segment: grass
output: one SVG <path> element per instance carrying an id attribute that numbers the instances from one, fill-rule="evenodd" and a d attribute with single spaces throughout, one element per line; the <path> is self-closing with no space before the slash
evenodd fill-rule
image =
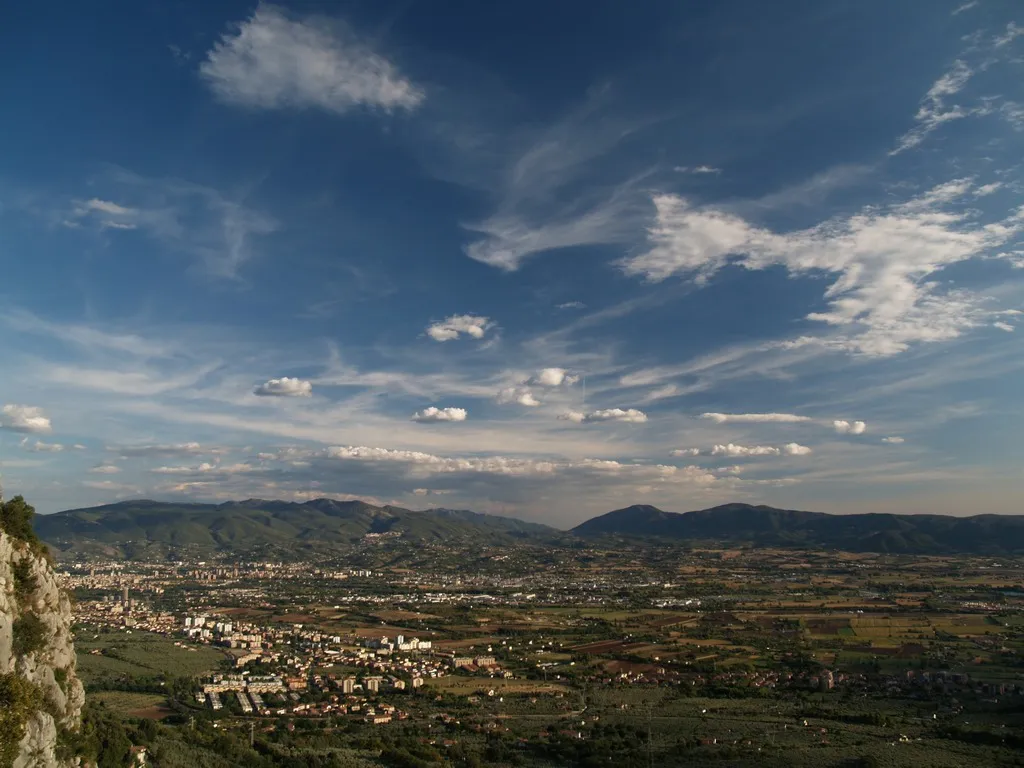
<path id="1" fill-rule="evenodd" d="M 553 683 L 525 680 L 512 680 L 450 676 L 430 681 L 430 685 L 433 689 L 457 695 L 472 695 L 481 691 L 485 693 L 492 689 L 496 691 L 497 695 L 508 694 L 545 694 L 564 693 L 569 690 L 564 686 Z"/>
<path id="2" fill-rule="evenodd" d="M 158 675 L 201 676 L 217 669 L 225 656 L 221 651 L 203 646 L 176 646 L 173 640 L 148 632 L 134 632 L 130 634 L 122 632 L 102 632 L 98 633 L 80 633 L 75 642 L 78 658 L 78 675 L 87 684 L 97 682 L 105 678 L 115 678 L 128 675 L 145 677 Z"/>
<path id="3" fill-rule="evenodd" d="M 157 694 L 138 693 L 114 691 L 91 693 L 89 698 L 91 703 L 102 706 L 119 715 L 131 717 L 157 719 L 162 715 L 170 714 L 170 710 L 165 707 L 167 697 Z"/>

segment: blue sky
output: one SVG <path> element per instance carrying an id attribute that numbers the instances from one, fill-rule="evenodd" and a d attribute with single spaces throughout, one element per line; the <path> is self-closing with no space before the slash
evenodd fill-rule
<path id="1" fill-rule="evenodd" d="M 44 512 L 135 497 L 189 500 L 351 498 L 416 507 L 465 507 L 567 526 L 622 505 L 644 502 L 680 511 L 736 500 L 834 512 L 1024 513 L 1024 11 L 1017 2 L 715 2 L 426 3 L 22 3 L 0 27 L 0 68 L 5 110 L 0 158 L 0 462 L 6 493 L 23 492 Z"/>

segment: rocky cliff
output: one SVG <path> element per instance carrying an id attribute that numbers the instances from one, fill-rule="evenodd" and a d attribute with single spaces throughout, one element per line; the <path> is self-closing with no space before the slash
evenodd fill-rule
<path id="1" fill-rule="evenodd" d="M 83 686 L 76 675 L 76 658 L 71 635 L 72 612 L 69 597 L 60 587 L 48 560 L 39 545 L 0 530 L 0 768 L 62 768 L 78 764 L 78 759 L 61 754 L 62 735 L 78 730 L 84 698 Z"/>

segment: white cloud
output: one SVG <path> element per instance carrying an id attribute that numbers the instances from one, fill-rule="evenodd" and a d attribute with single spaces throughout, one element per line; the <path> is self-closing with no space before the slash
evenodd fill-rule
<path id="1" fill-rule="evenodd" d="M 620 262 L 625 271 L 658 282 L 676 274 L 691 277 L 700 285 L 730 262 L 754 271 L 781 264 L 793 275 L 831 273 L 837 276 L 824 295 L 829 302 L 828 311 L 810 314 L 806 318 L 833 326 L 850 326 L 854 335 L 845 338 L 813 341 L 866 355 L 885 356 L 902 352 L 915 342 L 932 342 L 956 338 L 964 329 L 977 325 L 984 312 L 978 307 L 981 299 L 965 292 L 946 289 L 926 278 L 947 266 L 978 256 L 1009 241 L 1024 229 L 1024 212 L 1015 209 L 1001 222 L 976 224 L 969 209 L 954 214 L 945 208 L 974 189 L 969 180 L 958 180 L 934 188 L 917 198 L 887 209 L 869 208 L 853 216 L 827 221 L 809 229 L 780 234 L 756 226 L 730 212 L 693 206 L 676 195 L 655 195 L 656 221 L 649 231 L 650 249 Z"/>
<path id="2" fill-rule="evenodd" d="M 276 6 L 261 4 L 249 19 L 239 25 L 236 31 L 224 35 L 209 52 L 199 69 L 200 74 L 216 95 L 225 102 L 259 109 L 316 108 L 341 114 L 361 105 L 386 111 L 414 109 L 424 100 L 424 93 L 401 74 L 394 64 L 376 52 L 343 23 L 324 19 L 291 20 Z"/>
<path id="3" fill-rule="evenodd" d="M 676 166 L 673 170 L 679 173 L 693 174 L 698 175 L 713 174 L 717 175 L 722 173 L 722 169 L 707 165 L 699 165 L 697 166 Z"/>
<path id="4" fill-rule="evenodd" d="M 563 368 L 545 368 L 538 372 L 530 381 L 530 383 L 538 386 L 551 387 L 558 387 L 564 384 L 571 385 L 575 383 L 579 380 L 578 376 L 568 374 Z"/>
<path id="5" fill-rule="evenodd" d="M 630 423 L 643 423 L 647 421 L 649 417 L 643 412 L 634 408 L 627 409 L 614 408 L 610 409 L 596 410 L 586 415 L 586 421 L 620 421 Z"/>
<path id="6" fill-rule="evenodd" d="M 33 443 L 30 443 L 27 438 L 21 441 L 21 445 L 26 451 L 41 453 L 46 452 L 53 453 L 65 451 L 65 446 L 57 443 L 47 443 L 37 440 Z"/>
<path id="7" fill-rule="evenodd" d="M 131 230 L 138 227 L 137 220 L 140 212 L 136 209 L 120 205 L 109 201 L 94 198 L 86 201 L 77 201 L 74 205 L 68 219 L 64 220 L 64 225 L 72 228 L 80 226 L 82 220 L 88 217 L 92 218 L 99 223 L 100 228 Z"/>
<path id="8" fill-rule="evenodd" d="M 955 16 L 960 14 L 975 7 L 979 4 L 979 0 L 970 0 L 955 8 L 951 15 Z"/>
<path id="9" fill-rule="evenodd" d="M 703 413 L 700 418 L 720 423 L 795 423 L 812 421 L 809 417 L 785 413 L 761 413 L 733 414 L 715 413 Z"/>
<path id="10" fill-rule="evenodd" d="M 882 443 L 895 444 L 901 444 L 905 442 L 904 437 L 894 436 L 890 436 L 882 439 Z"/>
<path id="11" fill-rule="evenodd" d="M 102 464 L 92 467 L 89 471 L 90 473 L 101 474 L 116 474 L 122 471 L 120 468 L 114 465 Z"/>
<path id="12" fill-rule="evenodd" d="M 167 475 L 183 475 L 215 473 L 221 475 L 243 474 L 258 471 L 258 468 L 246 463 L 239 463 L 228 465 L 223 465 L 216 463 L 204 462 L 194 466 L 162 466 L 151 469 L 151 473 Z"/>
<path id="13" fill-rule="evenodd" d="M 463 333 L 475 339 L 482 339 L 492 324 L 489 318 L 472 315 L 453 315 L 443 321 L 430 325 L 425 332 L 433 339 L 440 342 L 457 339 Z"/>
<path id="14" fill-rule="evenodd" d="M 556 308 L 561 310 L 576 309 L 582 309 L 586 307 L 584 303 L 580 301 L 571 301 L 557 304 Z"/>
<path id="15" fill-rule="evenodd" d="M 540 406 L 541 402 L 535 397 L 529 388 L 523 387 L 509 387 L 501 390 L 498 394 L 497 399 L 498 404 L 507 404 L 514 403 L 525 406 L 532 407 Z"/>
<path id="16" fill-rule="evenodd" d="M 692 457 L 700 455 L 701 452 L 699 448 L 683 448 L 681 449 L 675 449 L 671 451 L 671 455 L 677 457 Z"/>
<path id="17" fill-rule="evenodd" d="M 597 410 L 587 413 L 569 410 L 558 418 L 576 423 L 582 423 L 612 421 L 618 421 L 628 423 L 644 423 L 649 419 L 644 412 L 633 408 L 628 409 L 614 408 Z"/>
<path id="18" fill-rule="evenodd" d="M 1014 326 L 1008 323 L 1002 321 L 998 321 L 991 324 L 996 328 L 1008 332 L 1012 332 L 1015 330 Z"/>
<path id="19" fill-rule="evenodd" d="M 0 411 L 0 428 L 22 433 L 48 433 L 52 431 L 52 425 L 50 419 L 44 415 L 42 409 L 38 407 L 13 404 L 6 404 Z"/>
<path id="20" fill-rule="evenodd" d="M 412 417 L 412 421 L 423 423 L 440 422 L 461 422 L 467 419 L 467 412 L 464 408 L 446 407 L 441 409 L 432 406 L 415 413 Z"/>
<path id="21" fill-rule="evenodd" d="M 211 448 L 204 448 L 199 442 L 190 442 L 174 444 L 150 444 L 119 446 L 108 446 L 106 450 L 116 453 L 125 458 L 154 457 L 210 454 L 219 453 L 221 449 Z"/>
<path id="22" fill-rule="evenodd" d="M 788 443 L 781 447 L 767 446 L 746 446 L 730 443 L 715 445 L 711 451 L 711 456 L 740 457 L 777 456 L 783 455 L 796 456 L 809 455 L 812 451 L 809 447 L 794 443 Z"/>
<path id="23" fill-rule="evenodd" d="M 434 496 L 451 494 L 452 490 L 443 490 L 423 488 L 415 488 L 412 494 L 419 496 Z"/>
<path id="24" fill-rule="evenodd" d="M 789 443 L 782 446 L 782 450 L 785 455 L 796 456 L 802 456 L 810 454 L 812 451 L 811 447 L 804 446 L 797 443 Z"/>
<path id="25" fill-rule="evenodd" d="M 732 457 L 751 456 L 780 455 L 780 449 L 769 446 L 746 446 L 730 443 L 714 445 L 711 451 L 711 456 L 725 456 Z"/>
<path id="26" fill-rule="evenodd" d="M 898 146 L 889 154 L 894 155 L 917 146 L 931 133 L 945 123 L 966 117 L 970 112 L 957 105 L 946 106 L 947 97 L 953 96 L 962 90 L 975 72 L 968 64 L 961 60 L 957 60 L 951 69 L 934 83 L 925 96 L 915 116 L 916 125 L 900 138 Z"/>
<path id="27" fill-rule="evenodd" d="M 1004 184 L 1001 182 L 994 182 L 987 184 L 976 187 L 973 192 L 976 197 L 988 196 L 1003 188 Z"/>
<path id="28" fill-rule="evenodd" d="M 836 432 L 840 434 L 847 434 L 858 435 L 863 434 L 866 430 L 866 423 L 862 421 L 833 420 L 833 426 Z"/>
<path id="29" fill-rule="evenodd" d="M 260 396 L 287 397 L 307 397 L 312 395 L 312 382 L 296 378 L 284 377 L 277 379 L 272 379 L 254 388 L 253 393 Z"/>
<path id="30" fill-rule="evenodd" d="M 715 483 L 719 479 L 708 470 L 693 466 L 683 467 L 620 462 L 613 460 L 585 458 L 577 460 L 541 460 L 500 456 L 478 457 L 445 457 L 422 452 L 358 446 L 333 446 L 324 451 L 324 457 L 335 460 L 406 465 L 414 476 L 427 476 L 435 474 L 487 474 L 503 476 L 552 477 L 567 474 L 580 474 L 603 477 L 616 477 L 658 480 L 668 482 L 706 484 Z"/>
<path id="31" fill-rule="evenodd" d="M 632 178 L 611 182 L 595 178 L 594 167 L 600 159 L 612 154 L 643 125 L 643 121 L 624 121 L 614 109 L 608 89 L 594 88 L 583 103 L 551 125 L 545 126 L 523 140 L 521 131 L 516 133 L 513 146 L 502 145 L 474 157 L 474 166 L 493 169 L 495 157 L 509 158 L 503 166 L 493 170 L 492 178 L 476 182 L 495 197 L 495 210 L 482 221 L 466 223 L 465 228 L 481 236 L 464 248 L 468 257 L 505 271 L 516 271 L 528 257 L 544 252 L 586 246 L 631 242 L 643 218 L 645 171 Z M 509 131 L 486 128 L 485 133 L 507 136 Z M 484 144 L 480 136 L 471 136 L 473 144 Z"/>
<path id="32" fill-rule="evenodd" d="M 115 190 L 118 198 L 128 201 L 130 205 L 96 199 L 74 203 L 66 224 L 76 228 L 89 223 L 100 230 L 140 230 L 174 254 L 186 253 L 197 259 L 205 271 L 217 277 L 235 278 L 240 268 L 251 256 L 251 242 L 254 236 L 269 234 L 277 229 L 278 224 L 272 217 L 249 208 L 240 200 L 229 197 L 212 188 L 176 179 L 148 179 L 123 170 L 113 170 L 94 181 L 95 186 Z"/>
<path id="33" fill-rule="evenodd" d="M 1019 27 L 1012 21 L 1007 24 L 1005 33 L 997 37 L 993 42 L 994 46 L 998 48 L 1004 47 L 1020 36 L 1024 35 L 1024 27 Z"/>

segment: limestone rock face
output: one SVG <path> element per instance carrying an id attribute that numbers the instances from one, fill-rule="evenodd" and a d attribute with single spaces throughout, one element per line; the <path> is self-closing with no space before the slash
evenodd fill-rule
<path id="1" fill-rule="evenodd" d="M 76 657 L 71 634 L 72 614 L 70 599 L 60 586 L 55 574 L 47 560 L 21 541 L 0 531 L 0 675 L 15 674 L 34 686 L 40 694 L 41 704 L 28 718 L 13 768 L 66 768 L 79 762 L 57 759 L 56 750 L 59 729 L 77 730 L 80 724 L 81 710 L 84 703 L 84 689 L 76 674 Z M 28 615 L 35 616 L 39 638 L 31 651 L 18 656 L 14 645 L 14 627 L 16 622 Z"/>

